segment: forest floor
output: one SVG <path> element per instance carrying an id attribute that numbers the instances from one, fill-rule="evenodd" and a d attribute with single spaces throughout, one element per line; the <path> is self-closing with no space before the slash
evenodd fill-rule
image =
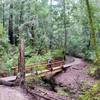
<path id="1" fill-rule="evenodd" d="M 60 86 L 61 88 L 66 87 L 68 88 L 71 95 L 70 96 L 68 100 L 77 100 L 76 98 L 79 96 L 80 92 L 80 88 L 83 83 L 86 83 L 87 85 L 88 86 L 93 85 L 95 82 L 94 78 L 91 78 L 88 74 L 87 72 L 88 68 L 88 64 L 84 61 L 82 59 L 74 58 L 75 62 L 74 63 L 76 64 L 70 67 L 65 71 L 56 75 L 55 78 L 54 76 L 56 82 L 58 85 L 59 83 L 59 88 L 57 84 L 57 87 L 56 85 L 55 88 L 58 92 Z M 0 86 L 0 100 L 35 100 L 30 98 L 31 96 L 27 94 L 24 93 L 23 90 L 19 89 L 21 88 L 16 87 L 12 87 Z M 66 63 L 67 65 L 69 62 L 73 63 L 73 57 L 68 57 Z M 39 100 L 41 100 L 40 98 Z"/>
<path id="2" fill-rule="evenodd" d="M 21 88 L 17 87 L 12 87 L 2 86 L 1 84 L 0 89 L 0 100 L 32 100 L 30 95 L 27 94 L 26 96 L 26 92 L 25 94 L 24 92 Z"/>

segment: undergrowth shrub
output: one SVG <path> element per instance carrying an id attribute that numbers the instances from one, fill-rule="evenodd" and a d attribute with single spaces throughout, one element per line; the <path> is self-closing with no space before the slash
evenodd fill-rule
<path id="1" fill-rule="evenodd" d="M 88 74 L 93 77 L 96 77 L 97 74 L 98 74 L 97 71 L 98 71 L 98 69 L 100 69 L 100 66 L 99 65 L 90 65 L 89 69 L 88 69 Z M 99 76 L 100 77 L 100 75 Z M 100 72 L 99 73 L 100 73 Z"/>
<path id="2" fill-rule="evenodd" d="M 35 54 L 31 57 L 30 58 L 26 58 L 26 65 L 33 63 L 38 63 L 47 61 L 49 58 L 53 58 L 51 59 L 56 58 L 60 58 L 58 57 L 63 58 L 64 55 L 62 50 L 56 49 L 58 50 L 55 50 L 52 52 L 49 51 L 49 52 L 43 55 L 39 55 Z"/>
<path id="3" fill-rule="evenodd" d="M 85 89 L 83 93 L 82 94 L 81 96 L 80 94 L 79 100 L 100 100 L 100 84 L 96 83 L 98 84 L 94 84 L 90 89 L 86 90 Z"/>
<path id="4" fill-rule="evenodd" d="M 64 56 L 63 50 L 59 49 L 56 50 L 52 52 L 52 57 L 55 58 L 63 58 Z"/>

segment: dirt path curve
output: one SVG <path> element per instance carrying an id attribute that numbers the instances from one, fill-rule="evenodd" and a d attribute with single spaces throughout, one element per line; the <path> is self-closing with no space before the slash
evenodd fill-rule
<path id="1" fill-rule="evenodd" d="M 71 93 L 76 95 L 73 95 L 77 97 L 78 96 L 80 91 L 79 92 L 80 86 L 80 84 L 83 82 L 85 82 L 89 85 L 91 85 L 95 82 L 93 78 L 92 78 L 87 74 L 87 70 L 88 66 L 87 68 L 87 63 L 83 61 L 83 60 L 78 58 L 74 58 L 75 61 L 71 63 L 73 66 L 72 66 L 66 70 L 67 71 L 59 74 L 60 75 L 55 76 L 56 83 L 61 84 L 63 86 L 65 86 L 69 88 Z M 67 60 L 66 63 L 67 64 L 68 64 Z M 74 62 L 74 65 L 73 64 Z"/>

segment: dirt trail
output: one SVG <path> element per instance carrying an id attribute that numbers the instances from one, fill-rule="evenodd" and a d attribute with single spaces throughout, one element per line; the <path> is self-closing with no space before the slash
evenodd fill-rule
<path id="1" fill-rule="evenodd" d="M 65 86 L 69 88 L 71 93 L 74 94 L 72 95 L 77 97 L 79 95 L 80 91 L 79 92 L 80 86 L 80 84 L 83 82 L 85 82 L 89 85 L 95 84 L 93 83 L 95 82 L 93 78 L 92 78 L 87 74 L 87 70 L 88 66 L 87 68 L 87 63 L 82 60 L 83 59 L 74 58 L 75 60 L 75 61 L 71 63 L 74 63 L 74 65 L 67 69 L 66 72 L 61 73 L 55 77 L 55 79 L 57 83 L 58 84 L 62 84 L 60 85 Z"/>
<path id="2" fill-rule="evenodd" d="M 15 89 L 15 87 L 11 88 L 13 87 L 0 86 L 0 100 L 31 100 L 31 98 L 27 95 L 25 94 L 21 88 L 16 87 Z"/>

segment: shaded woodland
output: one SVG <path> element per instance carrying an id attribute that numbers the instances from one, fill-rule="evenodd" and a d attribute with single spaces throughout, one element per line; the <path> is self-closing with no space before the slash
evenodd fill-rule
<path id="1" fill-rule="evenodd" d="M 100 0 L 0 0 L 0 86 L 5 85 L 5 91 L 7 92 L 6 85 L 10 89 L 15 88 L 17 94 L 16 87 L 21 89 L 25 91 L 25 95 L 33 98 L 24 100 L 28 100 L 100 100 Z M 4 99 L 1 98 L 0 100 L 13 100 L 8 98 Z M 1 92 L 3 87 L 0 87 Z M 25 99 L 18 99 L 23 100 Z M 1 97 L 2 96 L 0 92 Z"/>

